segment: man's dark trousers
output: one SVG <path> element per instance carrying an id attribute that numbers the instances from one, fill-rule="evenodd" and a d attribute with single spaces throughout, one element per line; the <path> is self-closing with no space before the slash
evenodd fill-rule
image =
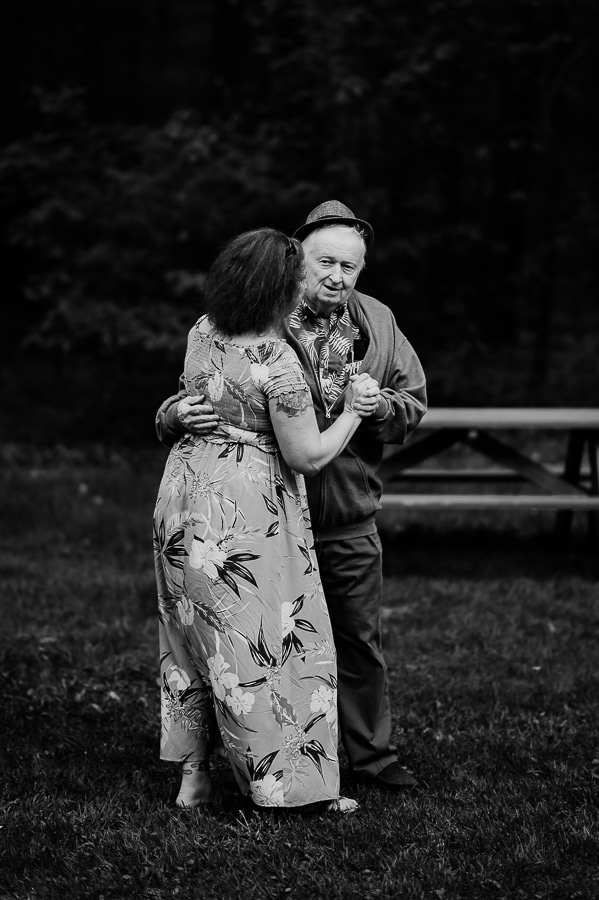
<path id="1" fill-rule="evenodd" d="M 391 720 L 386 667 L 381 646 L 382 550 L 378 533 L 365 536 L 314 542 L 336 647 L 338 671 L 338 705 L 340 736 L 352 770 L 374 776 L 397 758 L 396 748 L 391 745 Z"/>

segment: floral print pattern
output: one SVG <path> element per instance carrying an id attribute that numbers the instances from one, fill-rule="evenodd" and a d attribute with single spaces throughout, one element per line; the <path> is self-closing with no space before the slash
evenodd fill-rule
<path id="1" fill-rule="evenodd" d="M 296 308 L 288 319 L 288 327 L 305 350 L 318 376 L 327 414 L 331 412 L 333 406 L 347 385 L 349 374 L 357 374 L 360 365 L 353 362 L 353 349 L 355 340 L 361 336 L 360 330 L 350 317 L 347 301 L 335 309 L 327 320 L 315 313 L 304 299 Z"/>
<path id="2" fill-rule="evenodd" d="M 337 798 L 340 789 L 337 753 L 336 666 L 333 639 L 314 552 L 303 479 L 289 468 L 278 453 L 268 414 L 268 399 L 286 396 L 297 409 L 304 408 L 310 396 L 295 352 L 282 340 L 242 346 L 216 339 L 200 330 L 198 323 L 190 334 L 184 372 L 190 390 L 207 392 L 221 418 L 219 428 L 206 438 L 186 434 L 170 451 L 158 495 L 154 519 L 154 544 L 159 601 L 162 699 L 161 759 L 176 761 L 204 760 L 219 747 L 224 747 L 241 791 L 262 806 L 295 806 Z"/>

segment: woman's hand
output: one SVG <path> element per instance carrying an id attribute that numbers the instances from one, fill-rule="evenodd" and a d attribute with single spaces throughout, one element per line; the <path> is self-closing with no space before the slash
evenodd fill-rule
<path id="1" fill-rule="evenodd" d="M 380 389 L 377 381 L 369 376 L 366 372 L 358 375 L 351 376 L 347 389 L 344 409 L 353 413 L 362 418 L 372 415 L 378 406 L 380 401 Z"/>

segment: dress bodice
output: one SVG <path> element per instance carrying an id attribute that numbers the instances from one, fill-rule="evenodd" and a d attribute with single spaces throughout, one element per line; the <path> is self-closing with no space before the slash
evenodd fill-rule
<path id="1" fill-rule="evenodd" d="M 219 427 L 209 436 L 209 440 L 257 443 L 266 447 L 275 443 L 268 403 L 271 399 L 283 397 L 290 406 L 299 405 L 298 395 L 302 395 L 309 390 L 295 351 L 282 338 L 247 344 L 239 344 L 201 329 L 201 318 L 189 333 L 184 370 L 185 383 L 189 395 L 204 394 L 220 418 Z"/>

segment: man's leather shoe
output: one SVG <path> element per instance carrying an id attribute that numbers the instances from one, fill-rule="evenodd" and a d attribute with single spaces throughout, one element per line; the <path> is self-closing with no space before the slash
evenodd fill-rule
<path id="1" fill-rule="evenodd" d="M 396 761 L 391 763 L 375 776 L 373 776 L 368 780 L 379 788 L 389 791 L 400 791 L 406 789 L 417 787 L 417 781 L 400 763 Z"/>

